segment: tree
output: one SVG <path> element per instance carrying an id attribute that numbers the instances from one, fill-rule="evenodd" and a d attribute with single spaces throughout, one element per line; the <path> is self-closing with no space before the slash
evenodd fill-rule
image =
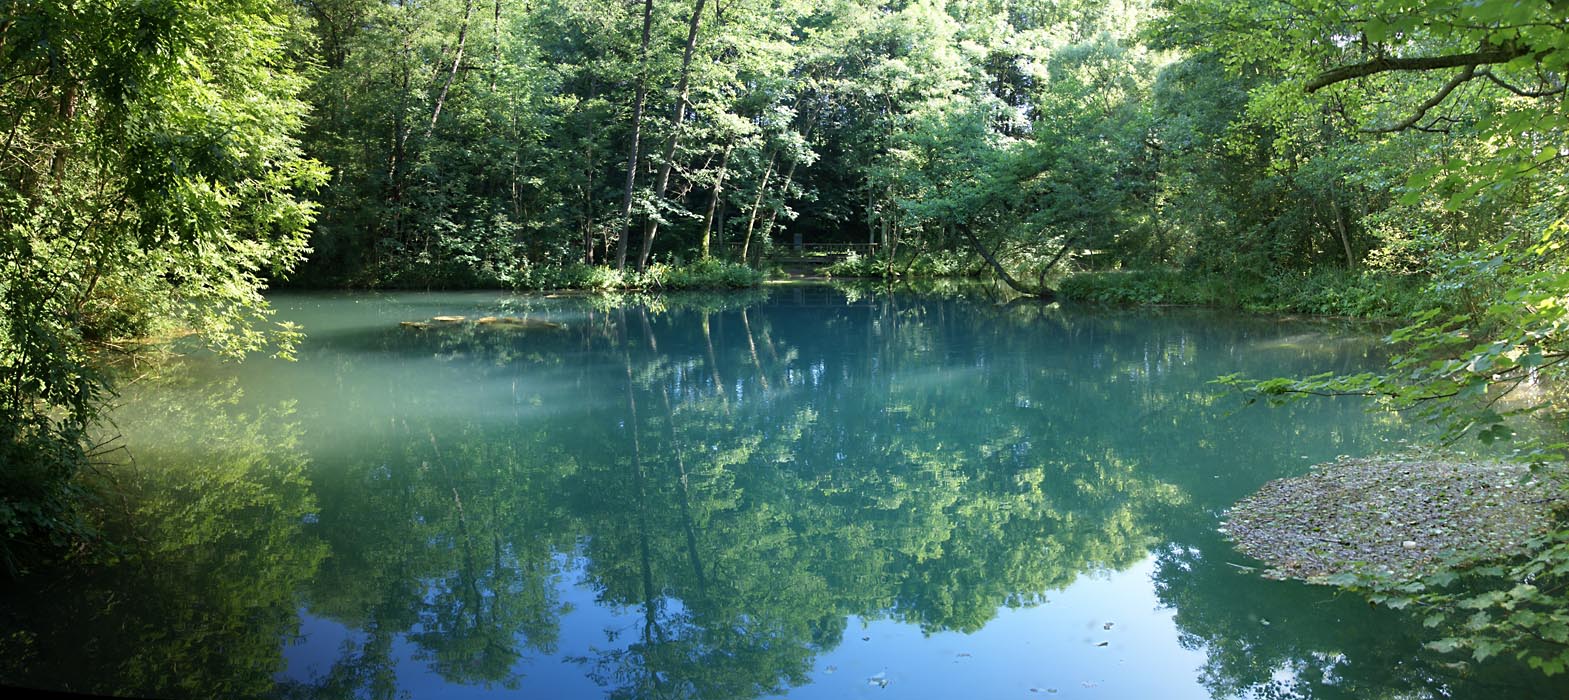
<path id="1" fill-rule="evenodd" d="M 1327 105 L 1364 132 L 1390 139 L 1425 133 L 1459 140 L 1458 152 L 1412 174 L 1404 185 L 1403 205 L 1435 200 L 1450 213 L 1525 197 L 1523 210 L 1509 217 L 1500 237 L 1485 242 L 1473 258 L 1504 290 L 1475 314 L 1451 314 L 1435 307 L 1388 337 L 1400 349 L 1386 372 L 1240 383 L 1250 391 L 1274 400 L 1303 395 L 1370 395 L 1397 409 L 1414 409 L 1444 425 L 1450 441 L 1470 434 L 1487 443 L 1515 436 L 1508 418 L 1551 409 L 1542 397 L 1518 397 L 1508 410 L 1499 402 L 1517 389 L 1560 374 L 1559 366 L 1569 355 L 1564 334 L 1569 277 L 1563 254 L 1566 149 L 1569 120 L 1563 111 L 1564 77 L 1569 67 L 1569 7 L 1544 1 L 1423 6 L 1388 1 L 1350 7 L 1328 3 L 1307 5 L 1176 3 L 1172 14 L 1179 26 L 1223 26 L 1219 47 L 1233 62 L 1270 61 L 1293 79 L 1254 94 L 1254 105 L 1288 114 Z M 1401 606 L 1417 603 L 1431 608 L 1428 621 L 1450 635 L 1432 644 L 1440 650 L 1469 649 L 1478 660 L 1508 649 L 1551 675 L 1569 667 L 1569 632 L 1559 587 L 1565 560 L 1569 562 L 1569 536 L 1558 533 L 1537 540 L 1525 560 L 1468 572 L 1466 589 L 1454 588 L 1457 573 L 1445 570 L 1419 582 L 1345 581 L 1369 587 L 1377 600 Z M 1566 446 L 1559 438 L 1524 441 L 1524 458 L 1539 464 L 1563 464 Z M 1234 23 L 1241 18 L 1287 29 L 1267 34 L 1243 30 Z M 1467 89 L 1486 106 L 1477 109 L 1456 101 Z"/>
<path id="2" fill-rule="evenodd" d="M 317 209 L 302 197 L 324 181 L 323 167 L 303 156 L 295 136 L 304 121 L 303 82 L 285 52 L 292 38 L 287 7 L 267 0 L 232 0 L 200 7 L 129 2 L 73 3 L 42 0 L 10 4 L 0 26 L 0 98 L 7 120 L 0 160 L 0 304 L 0 445 L 5 495 L 0 507 L 0 556 L 14 573 L 21 542 L 52 538 L 55 544 L 80 531 L 72 476 L 92 457 L 84 439 L 111 385 L 89 357 L 89 346 L 179 326 L 198 332 L 219 350 L 236 356 L 288 337 L 289 327 L 267 329 L 268 306 L 261 293 L 269 278 L 286 276 L 307 252 L 306 233 Z"/>

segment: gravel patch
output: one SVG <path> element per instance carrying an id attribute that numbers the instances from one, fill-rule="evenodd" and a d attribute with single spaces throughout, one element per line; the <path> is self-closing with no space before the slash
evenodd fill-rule
<path id="1" fill-rule="evenodd" d="M 1226 524 L 1221 528 L 1243 553 L 1268 565 L 1265 576 L 1322 582 L 1327 577 L 1343 573 L 1363 573 L 1408 580 L 1434 572 L 1442 561 L 1454 564 L 1519 554 L 1525 541 L 1552 528 L 1555 510 L 1569 495 L 1559 480 L 1535 475 L 1522 465 L 1493 462 L 1439 461 L 1382 457 L 1363 459 L 1346 458 L 1313 467 L 1308 475 L 1272 481 L 1228 510 Z"/>

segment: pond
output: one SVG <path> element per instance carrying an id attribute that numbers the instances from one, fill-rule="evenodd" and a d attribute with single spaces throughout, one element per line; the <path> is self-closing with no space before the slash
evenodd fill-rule
<path id="1" fill-rule="evenodd" d="M 1217 533 L 1224 507 L 1270 480 L 1330 459 L 1397 449 L 1420 430 L 1351 401 L 1312 401 L 1281 408 L 1250 406 L 1210 382 L 1226 372 L 1270 376 L 1374 368 L 1381 354 L 1377 333 L 1333 324 L 1184 310 L 1118 311 L 998 303 L 981 295 L 915 296 L 796 286 L 724 295 L 675 295 L 649 300 L 449 293 L 281 295 L 277 315 L 305 330 L 295 362 L 257 358 L 235 365 L 197 354 L 124 391 L 114 416 L 125 447 L 106 474 L 124 494 L 104 507 L 131 544 L 108 566 L 43 578 L 1 599 L 0 683 L 154 697 L 900 698 L 1567 697 L 1569 687 L 1506 660 L 1477 664 L 1423 650 L 1430 637 L 1417 620 L 1324 587 L 1266 580 Z"/>

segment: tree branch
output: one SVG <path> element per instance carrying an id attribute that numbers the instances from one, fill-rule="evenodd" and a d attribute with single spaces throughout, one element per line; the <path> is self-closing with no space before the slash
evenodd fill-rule
<path id="1" fill-rule="evenodd" d="M 1521 97 L 1534 98 L 1546 97 L 1566 92 L 1566 85 L 1558 84 L 1555 88 L 1541 91 L 1532 91 L 1517 87 L 1503 80 L 1495 75 L 1489 70 L 1483 69 L 1479 74 L 1499 86 Z"/>
<path id="2" fill-rule="evenodd" d="M 1334 84 L 1379 73 L 1394 71 L 1421 71 L 1468 66 L 1473 69 L 1480 65 L 1504 63 L 1529 54 L 1525 48 L 1515 47 L 1495 47 L 1464 54 L 1403 58 L 1382 58 L 1329 70 L 1320 73 L 1305 84 L 1305 92 L 1311 93 Z"/>
<path id="3" fill-rule="evenodd" d="M 1430 98 L 1422 103 L 1413 114 L 1401 122 L 1389 126 L 1360 130 L 1366 133 L 1390 133 L 1404 130 L 1412 127 L 1426 116 L 1427 112 L 1441 103 L 1457 88 L 1477 76 L 1478 72 L 1475 65 L 1466 65 L 1462 71 L 1453 77 L 1435 94 Z"/>

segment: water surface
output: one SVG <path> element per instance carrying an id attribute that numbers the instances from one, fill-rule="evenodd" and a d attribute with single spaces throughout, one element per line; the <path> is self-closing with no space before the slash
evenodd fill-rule
<path id="1" fill-rule="evenodd" d="M 275 298 L 280 317 L 304 327 L 297 362 L 258 359 L 236 365 L 194 355 L 163 379 L 131 386 L 115 416 L 135 461 L 113 472 L 126 497 L 110 509 L 133 542 L 117 564 L 7 596 L 0 682 L 155 697 L 901 698 L 1562 697 L 1566 689 L 1504 662 L 1479 666 L 1422 651 L 1432 632 L 1407 618 L 1322 587 L 1264 580 L 1216 532 L 1223 508 L 1266 482 L 1340 455 L 1395 450 L 1415 429 L 1351 402 L 1321 401 L 1274 409 L 1247 405 L 1210 383 L 1219 374 L 1283 375 L 1366 369 L 1378 364 L 1377 334 L 1341 326 L 1192 311 L 1106 311 L 794 287 L 731 295 L 672 296 L 651 302 L 464 294 L 292 295 Z M 527 325 L 398 325 L 440 315 L 518 317 Z"/>

